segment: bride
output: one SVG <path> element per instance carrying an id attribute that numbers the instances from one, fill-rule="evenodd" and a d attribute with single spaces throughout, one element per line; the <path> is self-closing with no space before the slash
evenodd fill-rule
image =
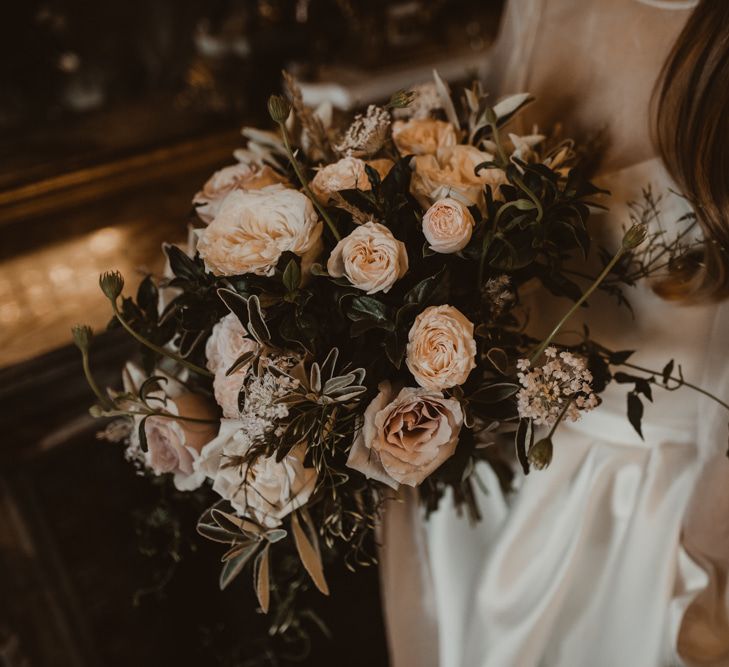
<path id="1" fill-rule="evenodd" d="M 479 471 L 485 488 L 478 501 L 485 520 L 473 526 L 447 502 L 426 523 L 414 498 L 390 507 L 383 528 L 382 580 L 393 667 L 660 667 L 674 665 L 729 665 L 728 578 L 729 563 L 729 462 L 726 457 L 726 423 L 700 395 L 678 390 L 661 397 L 660 405 L 646 408 L 642 440 L 625 420 L 625 390 L 610 385 L 602 409 L 560 430 L 551 467 L 515 480 L 515 493 L 504 496 L 489 468 Z M 638 285 L 628 296 L 637 315 L 616 316 L 614 305 L 603 309 L 599 299 L 592 301 L 588 319 L 594 336 L 612 349 L 642 349 L 633 362 L 648 368 L 660 368 L 673 357 L 686 377 L 725 397 L 729 394 L 729 313 L 721 301 L 729 292 L 729 22 L 729 2 L 662 0 L 510 0 L 489 66 L 487 89 L 502 94 L 527 90 L 537 98 L 539 118 L 528 116 L 523 130 L 563 122 L 568 137 L 600 133 L 606 143 L 596 182 L 611 191 L 610 211 L 592 223 L 605 231 L 606 244 L 616 243 L 628 213 L 627 205 L 648 185 L 662 195 L 662 225 L 674 224 L 692 202 L 703 234 L 704 253 L 655 285 Z M 533 307 L 530 317 L 547 325 L 555 320 L 548 303 Z"/>

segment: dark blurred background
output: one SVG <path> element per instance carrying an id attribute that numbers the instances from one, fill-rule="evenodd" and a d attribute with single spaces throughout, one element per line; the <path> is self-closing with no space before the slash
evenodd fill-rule
<path id="1" fill-rule="evenodd" d="M 196 508 L 166 488 L 139 477 L 123 459 L 122 447 L 99 441 L 85 407 L 93 400 L 83 381 L 76 350 L 69 346 L 70 326 L 81 321 L 103 331 L 109 307 L 96 285 L 99 272 L 114 268 L 124 272 L 131 290 L 144 274 L 161 271 L 161 242 L 184 240 L 193 194 L 214 170 L 232 161 L 232 152 L 242 145 L 241 126 L 268 126 L 264 101 L 281 87 L 281 69 L 292 71 L 311 105 L 327 101 L 344 111 L 387 98 L 393 91 L 430 80 L 434 66 L 448 80 L 465 80 L 479 73 L 498 27 L 502 0 L 127 0 L 120 2 L 7 0 L 3 5 L 0 47 L 0 480 L 0 666 L 245 665 L 252 649 L 244 641 L 260 629 L 247 581 L 222 594 L 217 589 L 218 549 L 191 535 Z M 332 641 L 317 635 L 308 665 L 344 664 L 331 656 L 348 654 L 347 665 L 387 665 L 375 570 L 353 574 L 331 571 L 332 601 L 317 603 L 335 633 Z M 131 347 L 118 333 L 103 334 L 94 345 L 94 366 L 101 379 L 112 386 Z M 180 520 L 176 525 L 155 514 L 161 507 Z"/>

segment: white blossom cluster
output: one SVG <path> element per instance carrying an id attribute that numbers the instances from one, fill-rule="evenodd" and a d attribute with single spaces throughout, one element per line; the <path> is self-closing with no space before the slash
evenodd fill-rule
<path id="1" fill-rule="evenodd" d="M 298 387 L 299 381 L 286 375 L 282 375 L 269 371 L 270 365 L 287 372 L 300 360 L 289 355 L 272 355 L 260 357 L 257 373 L 250 372 L 245 384 L 245 401 L 240 416 L 241 427 L 234 437 L 235 441 L 241 445 L 244 451 L 262 437 L 272 433 L 278 436 L 282 435 L 282 427 L 275 425 L 287 417 L 289 412 L 286 404 L 277 400 L 287 396 Z"/>
<path id="2" fill-rule="evenodd" d="M 516 363 L 519 371 L 517 376 L 523 388 L 517 393 L 519 417 L 533 419 L 535 424 L 553 426 L 564 410 L 564 418 L 574 422 L 579 419 L 581 410 L 589 411 L 598 405 L 597 397 L 592 390 L 592 374 L 587 368 L 584 359 L 567 351 L 559 352 L 553 347 L 548 347 L 544 353 L 548 361 L 541 366 L 531 369 L 531 362 L 526 359 L 521 359 Z"/>
<path id="3" fill-rule="evenodd" d="M 363 157 L 376 153 L 383 145 L 389 132 L 391 120 L 389 112 L 384 108 L 370 104 L 365 115 L 357 114 L 339 144 L 335 147 L 337 151 L 346 156 Z"/>

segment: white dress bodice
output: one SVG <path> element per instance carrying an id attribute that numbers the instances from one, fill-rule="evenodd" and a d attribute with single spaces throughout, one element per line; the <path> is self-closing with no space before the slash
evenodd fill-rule
<path id="1" fill-rule="evenodd" d="M 392 667 L 656 667 L 679 665 L 729 666 L 729 631 L 726 577 L 729 556 L 729 464 L 725 456 L 729 416 L 705 398 L 685 388 L 675 393 L 654 389 L 655 403 L 646 405 L 642 440 L 626 419 L 626 385 L 611 385 L 602 396 L 604 404 L 575 424 L 562 425 L 556 434 L 554 460 L 547 470 L 516 478 L 517 492 L 504 497 L 493 473 L 485 464 L 478 472 L 487 492 L 477 491 L 483 521 L 474 526 L 456 512 L 449 498 L 426 522 L 413 496 L 389 508 L 383 525 L 382 582 Z M 599 130 L 608 138 L 596 183 L 612 191 L 609 211 L 591 219 L 608 246 L 616 247 L 628 218 L 628 202 L 638 200 L 643 186 L 663 195 L 662 222 L 669 229 L 686 209 L 685 201 L 669 191 L 671 184 L 649 141 L 649 100 L 654 81 L 688 14 L 685 2 L 622 0 L 510 0 L 490 64 L 489 88 L 501 94 L 527 90 L 538 98 L 520 129 L 563 123 L 566 135 L 586 139 Z M 593 298 L 584 314 L 594 338 L 613 350 L 636 349 L 632 362 L 658 371 L 673 358 L 687 379 L 724 397 L 729 396 L 729 312 L 724 304 L 680 306 L 661 300 L 646 283 L 627 290 L 636 318 L 606 295 Z M 566 300 L 541 298 L 532 315 L 537 329 L 548 330 L 569 306 Z"/>

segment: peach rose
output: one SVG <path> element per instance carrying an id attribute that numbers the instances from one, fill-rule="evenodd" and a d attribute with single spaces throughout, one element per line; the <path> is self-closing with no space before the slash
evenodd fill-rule
<path id="1" fill-rule="evenodd" d="M 226 375 L 231 366 L 246 352 L 254 352 L 258 350 L 258 344 L 250 338 L 237 317 L 230 312 L 214 326 L 211 335 L 206 344 L 207 369 L 214 373 L 213 387 L 216 400 L 222 409 L 224 417 L 235 418 L 239 416 L 238 398 L 246 376 L 249 366 L 243 366 L 230 375 Z"/>
<path id="2" fill-rule="evenodd" d="M 464 383 L 471 371 L 476 366 L 475 359 L 477 348 L 473 337 L 474 326 L 457 308 L 447 305 L 427 307 L 416 319 L 409 332 L 406 353 L 406 364 L 420 386 L 433 390 L 443 390 Z"/>
<path id="3" fill-rule="evenodd" d="M 493 160 L 493 155 L 483 152 L 472 146 L 458 145 L 442 151 L 437 155 L 422 155 L 414 157 L 411 166 L 413 170 L 410 187 L 411 192 L 423 207 L 427 208 L 437 200 L 446 197 L 455 198 L 467 205 L 482 205 L 484 201 L 483 189 L 486 184 L 491 185 L 495 197 L 499 195 L 499 185 L 509 183 L 504 172 L 497 168 L 482 169 L 476 175 L 475 168 L 480 163 Z"/>
<path id="4" fill-rule="evenodd" d="M 287 250 L 309 260 L 320 251 L 322 227 L 310 199 L 300 192 L 280 185 L 272 185 L 259 190 L 249 191 L 236 190 L 227 195 L 212 223 L 200 233 L 197 249 L 204 261 L 207 269 L 216 275 L 228 276 L 252 273 L 259 275 L 271 275 L 281 255 Z"/>
<path id="5" fill-rule="evenodd" d="M 455 253 L 465 248 L 471 238 L 475 222 L 473 217 L 467 207 L 460 202 L 451 198 L 445 198 L 437 201 L 426 211 L 422 223 L 422 230 L 432 250 L 439 253 Z"/>
<path id="6" fill-rule="evenodd" d="M 397 490 L 399 484 L 417 486 L 449 458 L 455 451 L 463 419 L 461 405 L 454 399 L 444 398 L 441 393 L 419 388 L 404 387 L 393 399 L 393 389 L 388 381 L 379 386 L 380 392 L 365 410 L 364 424 L 356 436 L 346 465 Z"/>
<path id="7" fill-rule="evenodd" d="M 287 184 L 286 178 L 275 171 L 267 165 L 240 163 L 224 167 L 213 174 L 193 198 L 193 203 L 196 207 L 196 212 L 203 222 L 209 224 L 214 219 L 223 200 L 229 193 L 235 190 L 256 190 L 276 183 Z"/>
<path id="8" fill-rule="evenodd" d="M 280 525 L 282 519 L 296 509 L 305 506 L 316 486 L 316 470 L 304 466 L 306 448 L 304 443 L 296 446 L 278 463 L 274 456 L 258 458 L 249 465 L 226 465 L 226 461 L 232 457 L 243 457 L 251 445 L 245 436 L 241 421 L 223 419 L 218 437 L 204 448 L 196 468 L 213 480 L 213 489 L 223 498 L 229 501 L 239 514 L 253 519 L 265 527 L 272 528 Z"/>
<path id="9" fill-rule="evenodd" d="M 453 125 L 444 121 L 429 119 L 414 119 L 407 121 L 396 121 L 392 127 L 392 138 L 401 155 L 433 155 L 443 149 L 455 147 L 457 140 L 456 132 Z"/>
<path id="10" fill-rule="evenodd" d="M 366 164 L 373 167 L 383 179 L 393 166 L 393 161 L 386 159 L 380 159 L 367 162 L 355 157 L 345 157 L 336 162 L 323 167 L 317 172 L 310 184 L 311 190 L 319 201 L 326 204 L 334 193 L 344 190 L 357 189 L 364 191 L 371 191 L 371 184 L 365 169 Z"/>
<path id="11" fill-rule="evenodd" d="M 359 226 L 348 236 L 341 240 L 333 250 L 327 264 L 327 269 L 330 275 L 336 278 L 345 276 L 353 286 L 370 294 L 389 291 L 393 284 L 408 271 L 408 259 L 405 245 L 394 237 L 391 231 L 381 224 L 370 221 Z"/>

